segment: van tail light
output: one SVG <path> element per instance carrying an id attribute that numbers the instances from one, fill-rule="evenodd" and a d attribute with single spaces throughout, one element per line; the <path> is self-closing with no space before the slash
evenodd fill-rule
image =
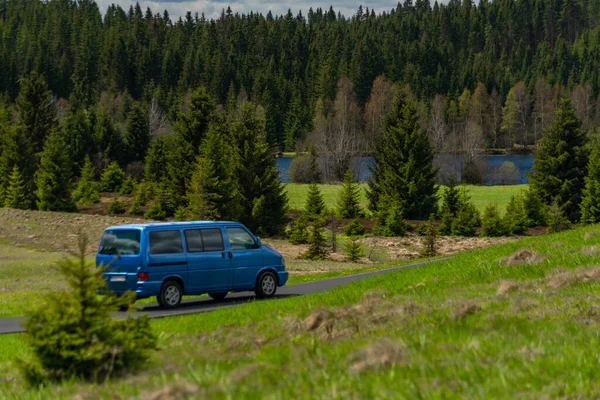
<path id="1" fill-rule="evenodd" d="M 139 272 L 137 276 L 138 277 L 138 281 L 148 281 L 148 273 L 146 272 Z"/>

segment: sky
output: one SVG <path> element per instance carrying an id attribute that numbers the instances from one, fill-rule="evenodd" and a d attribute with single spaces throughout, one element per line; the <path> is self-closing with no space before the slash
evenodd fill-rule
<path id="1" fill-rule="evenodd" d="M 388 11 L 396 7 L 398 0 L 364 0 L 360 3 L 352 3 L 342 0 L 329 0 L 329 2 L 314 0 L 302 0 L 284 3 L 276 0 L 237 0 L 237 2 L 225 2 L 217 0 L 166 0 L 162 1 L 139 1 L 143 11 L 149 6 L 154 14 L 167 10 L 173 20 L 183 15 L 188 11 L 200 13 L 204 12 L 207 17 L 218 17 L 222 10 L 230 6 L 233 12 L 248 13 L 253 10 L 265 14 L 270 11 L 275 15 L 285 14 L 289 8 L 295 16 L 300 10 L 305 16 L 310 7 L 314 9 L 320 7 L 327 10 L 331 4 L 336 12 L 340 12 L 346 16 L 354 15 L 360 4 L 365 8 L 374 9 L 378 13 L 382 11 Z M 96 0 L 101 12 L 104 13 L 109 5 L 113 3 L 120 5 L 123 9 L 128 9 L 130 5 L 135 4 L 135 0 Z"/>

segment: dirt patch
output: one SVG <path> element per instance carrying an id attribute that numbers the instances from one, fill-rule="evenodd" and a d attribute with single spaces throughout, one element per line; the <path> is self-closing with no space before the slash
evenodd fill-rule
<path id="1" fill-rule="evenodd" d="M 519 289 L 519 285 L 516 281 L 508 280 L 501 280 L 499 284 L 496 293 L 498 295 L 503 295 L 512 292 L 516 291 Z"/>
<path id="2" fill-rule="evenodd" d="M 546 257 L 535 251 L 531 249 L 520 249 L 511 255 L 500 260 L 503 263 L 508 266 L 512 266 L 526 264 L 537 264 L 542 262 L 546 260 Z"/>
<path id="3" fill-rule="evenodd" d="M 364 346 L 351 356 L 350 373 L 360 373 L 366 370 L 375 369 L 392 365 L 401 362 L 404 354 L 402 347 L 396 342 L 388 338 L 383 338 L 375 342 Z"/>
<path id="4" fill-rule="evenodd" d="M 199 390 L 198 386 L 192 383 L 188 382 L 177 383 L 169 384 L 160 389 L 156 391 L 150 392 L 143 394 L 139 397 L 140 399 L 155 400 L 177 400 L 192 397 L 197 395 Z"/>
<path id="5" fill-rule="evenodd" d="M 252 364 L 243 365 L 234 369 L 229 375 L 228 379 L 230 383 L 237 383 L 244 380 L 249 377 L 253 375 L 257 370 L 265 368 L 267 366 L 263 363 L 256 363 Z"/>
<path id="6" fill-rule="evenodd" d="M 549 275 L 546 279 L 547 286 L 552 289 L 558 289 L 577 284 L 597 280 L 600 276 L 600 267 L 592 267 L 594 268 L 571 270 L 559 270 Z"/>
<path id="7" fill-rule="evenodd" d="M 600 247 L 596 246 L 586 246 L 581 249 L 581 253 L 584 255 L 589 256 L 596 256 L 600 254 Z"/>
<path id="8" fill-rule="evenodd" d="M 456 308 L 452 315 L 452 320 L 458 320 L 466 318 L 466 317 L 475 313 L 481 309 L 477 303 L 473 300 L 468 300 L 468 301 Z"/>
<path id="9" fill-rule="evenodd" d="M 584 238 L 585 240 L 589 240 L 593 238 L 598 235 L 598 231 L 595 229 L 589 231 L 584 234 Z"/>

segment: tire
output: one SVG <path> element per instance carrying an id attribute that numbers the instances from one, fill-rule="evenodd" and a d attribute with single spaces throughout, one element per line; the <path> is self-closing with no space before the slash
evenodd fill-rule
<path id="1" fill-rule="evenodd" d="M 265 271 L 259 276 L 257 280 L 255 289 L 256 297 L 262 299 L 271 298 L 275 295 L 277 288 L 277 283 L 278 283 L 276 275 L 271 271 Z"/>
<path id="2" fill-rule="evenodd" d="M 179 306 L 183 295 L 183 291 L 180 284 L 175 281 L 166 281 L 161 288 L 160 294 L 157 297 L 158 302 L 161 307 L 166 309 L 175 308 Z"/>
<path id="3" fill-rule="evenodd" d="M 224 300 L 228 293 L 229 292 L 218 292 L 216 293 L 209 293 L 209 295 L 212 299 L 216 301 L 220 301 Z"/>

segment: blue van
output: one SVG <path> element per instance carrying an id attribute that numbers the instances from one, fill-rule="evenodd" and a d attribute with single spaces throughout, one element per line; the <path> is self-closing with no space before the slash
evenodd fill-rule
<path id="1" fill-rule="evenodd" d="M 156 296 L 160 306 L 167 308 L 177 307 L 184 295 L 208 294 L 215 300 L 223 300 L 229 292 L 253 290 L 260 299 L 274 297 L 278 286 L 283 286 L 288 279 L 283 256 L 271 247 L 264 244 L 242 224 L 234 222 L 187 222 L 136 224 L 110 227 L 105 230 L 99 244 L 96 260 L 96 266 L 108 266 L 104 274 L 109 289 L 118 295 L 133 290 L 139 299 Z"/>

